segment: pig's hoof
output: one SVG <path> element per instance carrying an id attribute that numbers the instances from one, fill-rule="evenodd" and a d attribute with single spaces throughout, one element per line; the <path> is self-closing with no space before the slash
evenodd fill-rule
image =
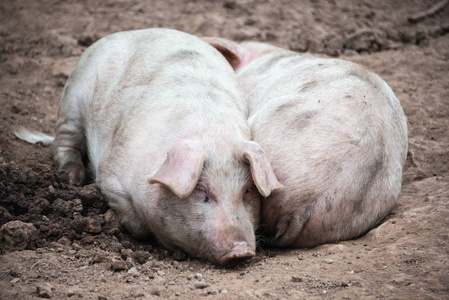
<path id="1" fill-rule="evenodd" d="M 228 253 L 222 257 L 219 261 L 221 265 L 235 265 L 255 256 L 255 251 L 248 246 L 246 242 L 238 242 L 240 243 L 235 243 L 235 245 L 233 249 Z"/>
<path id="2" fill-rule="evenodd" d="M 68 163 L 67 163 L 60 169 L 65 170 L 68 172 L 70 184 L 77 186 L 82 186 L 85 180 L 85 169 L 83 164 L 81 163 L 74 162 L 70 162 Z"/>

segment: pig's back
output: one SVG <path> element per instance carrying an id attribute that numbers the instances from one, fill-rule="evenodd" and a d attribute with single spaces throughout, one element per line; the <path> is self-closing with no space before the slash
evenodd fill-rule
<path id="1" fill-rule="evenodd" d="M 164 138 L 174 131 L 179 131 L 179 121 L 206 107 L 210 107 L 211 118 L 228 115 L 239 127 L 244 127 L 243 121 L 246 113 L 246 109 L 240 95 L 235 92 L 238 91 L 236 80 L 229 80 L 235 77 L 230 67 L 223 62 L 223 58 L 208 44 L 193 36 L 181 32 L 168 29 L 148 29 L 113 34 L 102 39 L 86 50 L 79 62 L 71 79 L 75 84 L 70 85 L 73 93 L 77 93 L 76 98 L 84 116 L 84 127 L 88 148 L 89 160 L 95 173 L 106 149 L 116 140 L 117 147 L 123 147 L 128 141 L 154 141 L 154 145 L 146 143 L 147 151 L 157 151 L 163 153 L 160 148 Z M 147 133 L 143 133 L 144 128 L 149 128 Z M 194 103 L 193 99 L 204 99 Z M 217 94 L 217 89 L 223 92 Z M 214 102 L 212 107 L 209 102 Z M 233 112 L 228 112 L 231 107 Z M 129 144 L 127 148 L 134 146 Z"/>
<path id="2" fill-rule="evenodd" d="M 402 167 L 405 160 L 407 148 L 407 134 L 405 116 L 395 95 L 382 79 L 354 64 L 345 61 L 284 54 L 284 58 L 270 67 L 279 88 L 261 91 L 259 96 L 249 99 L 250 114 L 249 123 L 252 129 L 254 140 L 260 143 L 270 158 L 277 177 L 286 187 L 283 191 L 266 199 L 264 210 L 265 223 L 273 224 L 281 215 L 297 210 L 306 212 L 311 217 L 296 239 L 290 238 L 291 246 L 308 246 L 358 236 L 379 221 L 391 210 L 400 191 L 402 176 Z M 270 60 L 269 56 L 266 61 L 256 68 L 261 68 Z M 242 71 L 240 78 L 246 74 Z"/>

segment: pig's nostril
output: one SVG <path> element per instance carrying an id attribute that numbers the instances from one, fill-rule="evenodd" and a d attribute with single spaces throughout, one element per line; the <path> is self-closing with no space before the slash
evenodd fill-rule
<path id="1" fill-rule="evenodd" d="M 235 265 L 240 263 L 254 256 L 255 256 L 255 251 L 249 247 L 247 243 L 245 242 L 234 242 L 233 247 L 230 252 L 223 256 L 220 260 L 220 264 L 225 265 Z"/>

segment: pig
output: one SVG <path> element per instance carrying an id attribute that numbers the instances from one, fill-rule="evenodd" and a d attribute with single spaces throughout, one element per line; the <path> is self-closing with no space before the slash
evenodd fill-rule
<path id="1" fill-rule="evenodd" d="M 248 121 L 254 140 L 264 149 L 276 176 L 286 188 L 274 192 L 263 200 L 261 221 L 268 243 L 280 247 L 313 247 L 321 244 L 356 238 L 380 223 L 395 206 L 401 189 L 402 173 L 407 154 L 408 143 L 406 118 L 399 102 L 391 88 L 377 75 L 354 63 L 339 59 L 319 58 L 309 54 L 301 54 L 266 44 L 254 42 L 237 43 L 222 38 L 203 38 L 221 52 L 236 71 L 246 99 L 249 111 Z"/>
<path id="2" fill-rule="evenodd" d="M 85 181 L 86 171 L 83 162 L 86 158 L 97 185 L 122 223 L 135 237 L 143 238 L 153 233 L 167 249 L 180 249 L 191 255 L 224 265 L 237 263 L 255 256 L 255 233 L 260 217 L 261 198 L 282 187 L 278 181 L 262 148 L 252 140 L 247 122 L 247 108 L 234 71 L 218 51 L 196 36 L 170 29 L 147 29 L 115 33 L 101 39 L 88 48 L 81 56 L 66 84 L 61 97 L 56 125 L 56 135 L 52 145 L 53 158 L 59 169 L 67 170 L 71 183 L 79 185 Z"/>

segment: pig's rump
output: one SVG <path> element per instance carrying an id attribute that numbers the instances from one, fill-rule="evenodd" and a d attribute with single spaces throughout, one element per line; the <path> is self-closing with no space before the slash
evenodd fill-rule
<path id="1" fill-rule="evenodd" d="M 277 177 L 286 187 L 263 200 L 262 225 L 271 243 L 280 246 L 303 247 L 353 238 L 365 232 L 382 220 L 395 204 L 401 188 L 402 170 L 407 150 L 407 132 L 404 114 L 395 95 L 382 79 L 354 64 L 340 60 L 322 59 L 290 52 L 280 53 L 276 52 L 259 58 L 240 70 L 239 76 L 246 94 L 250 111 L 249 123 L 255 140 L 264 148 Z M 262 88 L 254 89 L 257 85 Z"/>

